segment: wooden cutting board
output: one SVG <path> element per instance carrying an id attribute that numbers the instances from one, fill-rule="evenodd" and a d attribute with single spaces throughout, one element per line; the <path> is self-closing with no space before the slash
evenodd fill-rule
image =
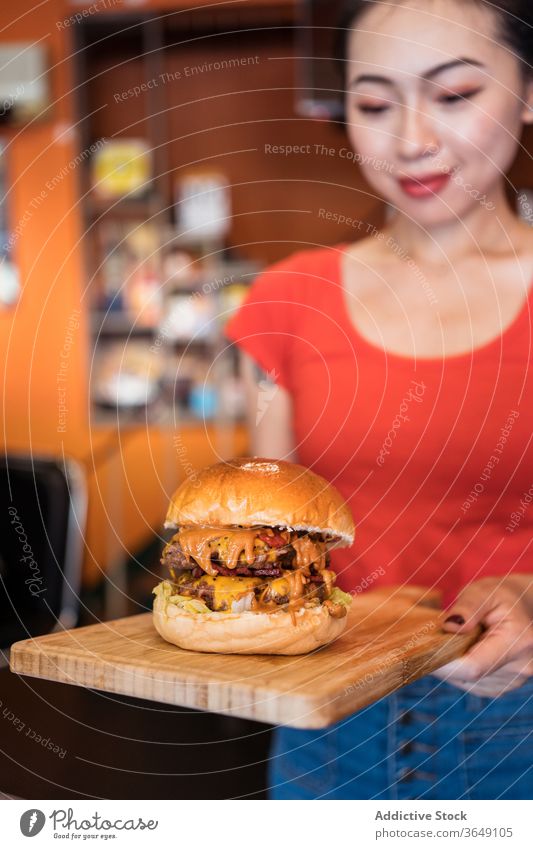
<path id="1" fill-rule="evenodd" d="M 185 651 L 166 643 L 153 628 L 150 613 L 138 615 L 19 642 L 12 646 L 10 660 L 11 670 L 16 673 L 182 706 L 300 728 L 321 728 L 333 723 L 463 654 L 479 635 L 479 631 L 463 636 L 446 634 L 438 626 L 438 595 L 422 588 L 387 588 L 355 596 L 346 631 L 336 642 L 311 654 L 293 657 L 220 655 Z"/>

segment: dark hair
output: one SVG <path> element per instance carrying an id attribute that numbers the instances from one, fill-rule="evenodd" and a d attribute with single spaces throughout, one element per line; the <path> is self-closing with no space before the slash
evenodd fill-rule
<path id="1" fill-rule="evenodd" d="M 533 75 L 533 0 L 473 0 L 467 1 L 491 10 L 499 23 L 501 42 L 507 46 L 517 57 L 521 61 L 525 77 Z M 354 27 L 360 17 L 372 6 L 380 0 L 348 0 L 341 5 L 336 30 L 335 58 L 342 63 L 340 68 L 342 72 L 347 56 L 347 42 L 350 29 Z M 401 5 L 405 0 L 396 0 L 397 5 Z M 386 0 L 386 5 L 391 6 L 391 0 Z"/>

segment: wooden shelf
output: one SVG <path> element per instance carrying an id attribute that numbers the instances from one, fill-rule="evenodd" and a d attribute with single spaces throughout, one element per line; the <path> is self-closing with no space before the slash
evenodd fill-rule
<path id="1" fill-rule="evenodd" d="M 152 195 L 142 198 L 122 198 L 106 200 L 96 197 L 90 196 L 87 201 L 86 210 L 88 217 L 94 219 L 98 219 L 104 216 L 114 216 L 122 218 L 141 219 L 146 220 L 164 212 L 163 199 L 157 195 Z"/>
<path id="2" fill-rule="evenodd" d="M 153 326 L 145 326 L 134 322 L 130 316 L 121 311 L 111 311 L 107 312 L 93 311 L 91 314 L 91 330 L 94 336 L 130 336 L 153 337 L 157 332 L 157 327 Z"/>

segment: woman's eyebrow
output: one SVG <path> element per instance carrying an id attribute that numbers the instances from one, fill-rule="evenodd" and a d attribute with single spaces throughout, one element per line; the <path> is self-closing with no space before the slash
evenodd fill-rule
<path id="1" fill-rule="evenodd" d="M 457 66 L 466 65 L 482 68 L 486 67 L 482 63 L 474 59 L 462 57 L 439 65 L 433 68 L 427 72 L 421 75 L 421 79 L 427 80 L 431 79 L 444 71 L 448 70 Z M 384 76 L 371 74 L 362 74 L 352 80 L 349 87 L 354 87 L 360 83 L 369 82 L 382 84 L 391 86 L 395 83 L 389 78 Z"/>

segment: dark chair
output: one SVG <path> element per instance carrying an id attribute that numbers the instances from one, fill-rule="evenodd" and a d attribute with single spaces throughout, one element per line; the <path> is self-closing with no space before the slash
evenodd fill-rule
<path id="1" fill-rule="evenodd" d="M 5 668 L 0 669 L 0 798 L 43 799 L 86 798 L 226 798 L 241 797 L 264 798 L 270 727 L 240 720 L 14 674 Z M 86 502 L 83 474 L 75 464 L 48 459 L 9 456 L 0 462 L 0 648 L 15 641 L 76 624 Z"/>
<path id="2" fill-rule="evenodd" d="M 75 461 L 46 457 L 8 455 L 0 458 L 0 648 L 7 648 L 15 641 L 74 626 L 78 619 L 80 580 L 87 501 L 85 478 L 82 468 Z"/>

